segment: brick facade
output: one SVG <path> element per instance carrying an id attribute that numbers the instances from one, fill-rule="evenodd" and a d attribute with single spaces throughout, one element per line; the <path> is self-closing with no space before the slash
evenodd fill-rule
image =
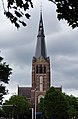
<path id="1" fill-rule="evenodd" d="M 40 95 L 42 97 L 44 97 L 45 94 L 48 89 L 49 89 L 50 85 L 50 60 L 48 56 L 45 60 L 41 55 L 41 57 L 37 59 L 34 57 L 33 56 L 32 63 L 32 85 L 31 96 L 32 102 L 34 105 L 35 90 L 36 92 L 36 99 L 37 105 L 40 99 Z M 42 81 L 43 79 L 42 83 L 41 85 L 40 82 L 40 77 L 42 77 Z M 41 86 L 42 84 L 41 90 L 40 88 L 40 84 Z"/>

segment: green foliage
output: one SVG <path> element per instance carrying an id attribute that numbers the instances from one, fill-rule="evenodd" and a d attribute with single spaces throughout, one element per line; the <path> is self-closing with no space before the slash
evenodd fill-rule
<path id="1" fill-rule="evenodd" d="M 59 118 L 62 117 L 66 118 L 68 115 L 68 111 L 67 113 L 68 107 L 66 100 L 61 92 L 52 87 L 46 92 L 46 94 L 44 98 L 40 103 L 40 107 L 41 111 L 43 111 L 44 114 L 48 117 L 50 117 L 55 116 L 56 118 L 59 117 Z"/>
<path id="2" fill-rule="evenodd" d="M 12 115 L 13 114 L 15 116 L 19 115 L 18 116 L 18 117 L 26 115 L 29 113 L 29 109 L 30 105 L 28 102 L 27 98 L 22 96 L 15 95 L 13 96 L 8 100 L 7 99 L 3 105 L 10 105 L 8 106 L 3 106 L 4 115 L 8 117 L 10 113 Z M 14 106 L 9 106 L 12 105 Z"/>
<path id="3" fill-rule="evenodd" d="M 71 95 L 72 96 L 65 95 L 66 101 L 67 99 L 68 107 L 68 111 L 69 117 L 73 117 L 74 119 L 74 117 L 78 118 L 78 99 L 75 97 Z"/>
<path id="4" fill-rule="evenodd" d="M 49 117 L 53 118 L 52 117 L 55 119 L 62 118 L 66 119 L 67 118 L 78 118 L 78 98 L 75 97 L 71 95 L 69 96 L 63 93 L 52 87 L 46 92 L 46 93 L 45 97 L 43 97 L 45 98 L 40 100 L 39 108 L 40 106 L 40 111 L 42 111 L 44 116 L 51 118 Z"/>
<path id="5" fill-rule="evenodd" d="M 10 79 L 10 76 L 12 72 L 10 71 L 13 69 L 9 68 L 9 65 L 6 65 L 6 62 L 2 62 L 3 60 L 2 56 L 1 58 L 0 56 L 0 104 L 2 104 L 3 95 L 7 94 L 8 92 L 8 90 L 6 90 L 6 86 L 3 84 L 8 84 Z"/>
<path id="6" fill-rule="evenodd" d="M 78 27 L 78 0 L 53 0 L 55 1 L 51 0 L 49 0 L 56 4 L 57 8 L 56 13 L 57 11 L 57 17 L 59 20 L 64 19 L 66 20 L 70 27 L 71 26 L 74 30 L 74 28 Z"/>
<path id="7" fill-rule="evenodd" d="M 3 112 L 0 106 L 0 117 L 2 117 Z"/>
<path id="8" fill-rule="evenodd" d="M 4 15 L 6 15 L 6 17 L 10 19 L 11 23 L 12 23 L 16 26 L 15 27 L 19 28 L 21 23 L 24 27 L 25 26 L 27 25 L 25 21 L 22 20 L 23 17 L 24 19 L 24 17 L 28 19 L 29 19 L 31 15 L 26 11 L 29 9 L 30 5 L 32 9 L 33 8 L 33 4 L 31 0 L 7 0 L 7 8 L 5 8 L 4 4 L 4 0 L 2 0 L 2 3 L 4 11 Z"/>

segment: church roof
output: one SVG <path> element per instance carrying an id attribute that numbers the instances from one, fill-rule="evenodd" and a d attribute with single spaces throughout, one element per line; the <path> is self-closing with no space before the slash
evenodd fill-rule
<path id="1" fill-rule="evenodd" d="M 47 56 L 45 42 L 45 37 L 44 32 L 43 21 L 42 16 L 42 12 L 41 10 L 40 15 L 39 27 L 38 31 L 37 40 L 36 49 L 35 56 L 37 59 L 41 56 L 44 58 L 48 57 Z"/>
<path id="2" fill-rule="evenodd" d="M 31 98 L 31 87 L 18 87 L 18 95 L 25 96 L 28 98 Z"/>

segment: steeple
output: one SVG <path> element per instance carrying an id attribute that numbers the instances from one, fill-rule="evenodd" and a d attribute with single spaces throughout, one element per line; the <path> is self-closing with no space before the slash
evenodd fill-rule
<path id="1" fill-rule="evenodd" d="M 36 49 L 35 56 L 37 59 L 41 56 L 44 58 L 48 57 L 47 56 L 46 51 L 45 40 L 44 29 L 43 24 L 42 13 L 42 9 L 40 12 L 40 16 L 39 27 L 38 31 L 37 40 Z"/>

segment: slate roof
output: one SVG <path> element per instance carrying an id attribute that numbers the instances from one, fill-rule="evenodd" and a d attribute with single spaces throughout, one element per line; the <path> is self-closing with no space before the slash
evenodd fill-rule
<path id="1" fill-rule="evenodd" d="M 36 49 L 35 56 L 37 59 L 42 56 L 44 57 L 42 58 L 46 58 L 47 56 L 45 43 L 45 39 L 44 30 L 42 16 L 42 11 L 40 14 L 39 28 L 38 30 L 37 41 Z"/>
<path id="2" fill-rule="evenodd" d="M 31 87 L 18 87 L 18 95 L 25 96 L 28 98 L 31 98 Z"/>

